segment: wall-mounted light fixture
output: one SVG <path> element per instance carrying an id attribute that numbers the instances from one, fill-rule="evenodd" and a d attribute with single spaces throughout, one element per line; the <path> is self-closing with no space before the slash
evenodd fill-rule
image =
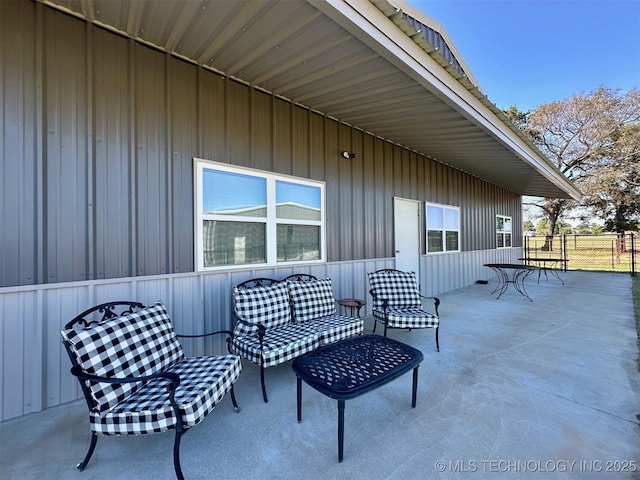
<path id="1" fill-rule="evenodd" d="M 346 151 L 342 151 L 341 154 L 342 157 L 346 159 L 352 159 L 356 157 L 356 155 L 355 153 L 351 153 Z"/>

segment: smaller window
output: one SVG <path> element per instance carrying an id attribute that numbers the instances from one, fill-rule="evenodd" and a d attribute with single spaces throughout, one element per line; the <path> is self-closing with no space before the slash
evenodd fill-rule
<path id="1" fill-rule="evenodd" d="M 459 229 L 460 221 L 459 208 L 457 207 L 426 203 L 426 210 L 427 246 L 427 253 L 450 252 L 460 250 L 460 227 Z"/>
<path id="2" fill-rule="evenodd" d="M 504 216 L 498 215 L 496 218 L 496 248 L 508 248 L 512 246 L 512 221 L 511 217 Z"/>

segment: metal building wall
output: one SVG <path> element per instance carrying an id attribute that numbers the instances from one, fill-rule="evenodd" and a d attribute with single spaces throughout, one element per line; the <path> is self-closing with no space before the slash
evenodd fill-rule
<path id="1" fill-rule="evenodd" d="M 327 245 L 329 262 L 393 257 L 393 196 L 460 206 L 463 224 L 462 249 L 466 251 L 493 248 L 495 213 L 514 216 L 514 225 L 519 225 L 520 197 L 377 137 L 101 29 L 34 2 L 0 2 L 2 65 L 3 137 L 2 224 L 3 249 L 0 286 L 25 285 L 186 272 L 193 271 L 193 156 L 327 182 Z M 346 161 L 339 153 L 344 149 L 357 155 Z"/>
<path id="2" fill-rule="evenodd" d="M 461 206 L 462 253 L 421 256 L 421 288 L 427 296 L 469 284 L 488 275 L 482 264 L 491 261 L 512 261 L 521 255 L 521 248 L 495 250 L 495 214 L 512 215 L 516 232 L 521 224 L 520 197 L 375 136 L 100 29 L 35 2 L 0 0 L 0 144 L 2 153 L 0 187 L 0 346 L 4 369 L 0 369 L 0 421 L 80 398 L 76 380 L 68 372 L 69 364 L 60 343 L 59 329 L 71 318 L 92 305 L 115 299 L 133 299 L 147 304 L 157 300 L 167 303 L 178 332 L 195 333 L 231 327 L 231 286 L 253 276 L 283 277 L 298 270 L 333 279 L 335 297 L 354 296 L 367 299 L 367 271 L 393 266 L 393 196 Z M 326 181 L 328 264 L 310 267 L 193 273 L 193 156 Z M 185 345 L 188 353 L 214 353 L 224 347 L 217 343 Z M 357 153 L 354 159 L 346 160 L 339 155 L 342 150 Z"/>

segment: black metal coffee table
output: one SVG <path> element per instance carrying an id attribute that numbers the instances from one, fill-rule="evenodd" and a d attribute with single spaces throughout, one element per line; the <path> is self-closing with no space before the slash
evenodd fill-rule
<path id="1" fill-rule="evenodd" d="M 343 458 L 345 400 L 351 399 L 383 385 L 413 369 L 412 408 L 416 407 L 418 368 L 423 359 L 422 352 L 410 346 L 386 337 L 375 335 L 361 335 L 326 346 L 298 357 L 293 362 L 292 367 L 297 376 L 297 419 L 301 421 L 302 380 L 315 389 L 331 398 L 338 400 L 338 458 L 341 463 Z"/>

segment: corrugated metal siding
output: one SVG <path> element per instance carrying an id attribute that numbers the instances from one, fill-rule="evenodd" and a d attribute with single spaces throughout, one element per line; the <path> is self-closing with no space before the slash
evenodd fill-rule
<path id="1" fill-rule="evenodd" d="M 14 229 L 3 229 L 2 286 L 48 283 L 193 271 L 193 156 L 327 181 L 327 257 L 330 262 L 393 256 L 393 196 L 461 206 L 463 251 L 493 248 L 495 214 L 511 215 L 519 226 L 520 196 L 489 185 L 459 171 L 354 128 L 177 59 L 33 2 L 1 2 L 3 77 L 2 99 L 6 106 L 3 120 L 3 225 L 16 225 Z M 339 155 L 344 149 L 357 155 L 348 161 Z"/>

